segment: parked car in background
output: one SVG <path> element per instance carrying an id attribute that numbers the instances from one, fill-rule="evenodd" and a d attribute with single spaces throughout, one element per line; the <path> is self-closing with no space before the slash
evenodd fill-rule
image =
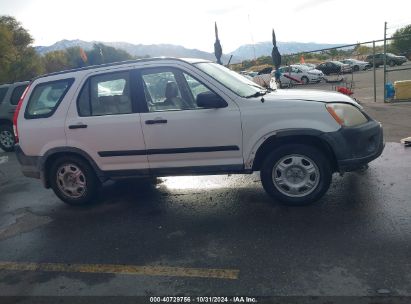
<path id="1" fill-rule="evenodd" d="M 239 74 L 247 78 L 247 79 L 252 81 L 254 79 L 252 78 L 258 75 L 258 72 L 250 71 L 240 71 Z"/>
<path id="2" fill-rule="evenodd" d="M 273 82 L 273 78 L 274 76 L 272 72 L 273 70 L 273 68 L 271 67 L 266 67 L 258 72 L 252 79 L 252 81 L 265 88 L 274 89 L 278 88 L 275 86 L 277 85 L 273 86 L 275 83 L 275 78 Z"/>
<path id="3" fill-rule="evenodd" d="M 312 69 L 306 66 L 302 65 L 289 65 L 291 66 L 280 67 L 279 70 L 281 74 L 280 81 L 280 87 L 289 85 L 293 80 L 284 76 L 286 75 L 298 80 L 303 84 L 314 83 L 320 82 L 324 76 L 322 72 L 316 69 Z"/>
<path id="4" fill-rule="evenodd" d="M 259 170 L 264 189 L 277 202 L 292 205 L 302 205 L 314 202 L 323 196 L 330 186 L 333 173 L 357 170 L 380 155 L 384 147 L 381 124 L 371 118 L 355 100 L 340 93 L 308 90 L 267 90 L 219 64 L 199 59 L 155 58 L 103 65 L 55 73 L 38 77 L 33 81 L 19 103 L 15 116 L 14 130 L 19 141 L 15 148 L 24 175 L 42 180 L 44 187 L 51 187 L 59 198 L 68 204 L 81 205 L 96 199 L 99 187 L 108 179 L 205 174 L 250 174 Z"/>
<path id="5" fill-rule="evenodd" d="M 407 61 L 407 58 L 404 56 L 400 56 L 390 53 L 386 53 L 386 64 L 392 67 L 396 65 L 401 65 Z M 379 53 L 375 54 L 375 66 L 378 67 L 382 65 L 384 65 L 384 54 L 382 53 Z M 366 61 L 370 63 L 371 67 L 373 64 L 373 55 L 369 55 L 366 57 Z"/>
<path id="6" fill-rule="evenodd" d="M 13 129 L 13 116 L 16 109 L 18 103 L 22 94 L 28 85 L 29 82 L 16 82 L 18 83 L 0 85 L 0 148 L 7 152 L 13 151 L 15 140 Z"/>
<path id="7" fill-rule="evenodd" d="M 411 60 L 411 49 L 409 49 L 409 50 L 402 53 L 400 55 L 405 57 L 409 60 Z"/>
<path id="8" fill-rule="evenodd" d="M 340 60 L 341 63 L 347 64 L 351 67 L 353 71 L 356 71 L 365 70 L 371 67 L 370 63 L 365 61 L 362 61 L 354 59 L 343 59 L 345 60 Z"/>
<path id="9" fill-rule="evenodd" d="M 335 74 L 350 73 L 352 72 L 352 68 L 347 64 L 342 63 L 338 61 L 328 61 L 318 65 L 316 68 L 317 69 L 321 71 L 326 75 Z"/>
<path id="10" fill-rule="evenodd" d="M 307 67 L 311 69 L 315 69 L 316 67 L 316 65 L 312 63 L 300 63 L 295 65 L 299 65 Z"/>

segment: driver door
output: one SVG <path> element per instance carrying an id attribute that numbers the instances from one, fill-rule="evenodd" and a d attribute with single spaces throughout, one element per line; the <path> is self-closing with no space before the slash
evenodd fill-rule
<path id="1" fill-rule="evenodd" d="M 241 118 L 239 109 L 236 104 L 228 100 L 226 108 L 208 109 L 197 106 L 196 98 L 199 93 L 210 92 L 209 88 L 187 72 L 176 68 L 166 67 L 159 68 L 148 68 L 140 71 L 140 79 L 145 98 L 145 109 L 141 115 L 141 122 L 146 146 L 150 169 L 153 173 L 172 172 L 180 173 L 234 171 L 243 170 Z"/>

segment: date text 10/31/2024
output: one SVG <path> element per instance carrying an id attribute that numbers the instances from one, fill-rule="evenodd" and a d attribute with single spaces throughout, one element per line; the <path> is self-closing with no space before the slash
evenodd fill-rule
<path id="1" fill-rule="evenodd" d="M 150 303 L 258 303 L 257 299 L 253 297 L 244 297 L 240 296 L 226 297 L 197 296 L 199 297 L 181 296 L 182 297 L 174 296 L 165 296 L 161 297 L 150 297 Z"/>

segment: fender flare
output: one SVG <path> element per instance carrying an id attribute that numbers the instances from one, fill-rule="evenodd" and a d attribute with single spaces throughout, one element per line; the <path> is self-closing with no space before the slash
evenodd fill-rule
<path id="1" fill-rule="evenodd" d="M 98 179 L 103 182 L 107 179 L 103 172 L 97 165 L 93 159 L 84 151 L 78 148 L 70 147 L 56 147 L 47 151 L 44 155 L 40 157 L 38 164 L 38 168 L 40 172 L 43 182 L 48 188 L 48 182 L 47 178 L 46 165 L 48 160 L 55 155 L 59 153 L 67 153 L 76 154 L 85 159 L 91 166 L 95 172 Z"/>
<path id="2" fill-rule="evenodd" d="M 304 129 L 300 128 L 296 129 L 286 129 L 275 131 L 270 132 L 260 137 L 254 145 L 250 152 L 245 160 L 245 169 L 252 169 L 254 165 L 255 158 L 259 150 L 267 141 L 272 139 L 273 137 L 277 139 L 293 136 L 314 136 L 321 140 L 321 136 L 324 132 L 315 129 L 303 128 Z"/>

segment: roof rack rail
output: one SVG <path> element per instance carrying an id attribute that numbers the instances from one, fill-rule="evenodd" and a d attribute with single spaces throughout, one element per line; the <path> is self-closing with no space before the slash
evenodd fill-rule
<path id="1" fill-rule="evenodd" d="M 130 60 L 118 62 L 108 63 L 97 65 L 88 66 L 74 69 L 67 70 L 56 72 L 46 74 L 35 77 L 33 80 L 45 77 L 63 74 L 70 73 L 78 71 L 90 70 L 91 69 L 107 67 L 116 66 L 126 64 L 134 63 L 145 62 L 170 59 L 182 61 L 181 59 L 172 57 L 155 57 L 151 58 L 146 58 Z"/>

